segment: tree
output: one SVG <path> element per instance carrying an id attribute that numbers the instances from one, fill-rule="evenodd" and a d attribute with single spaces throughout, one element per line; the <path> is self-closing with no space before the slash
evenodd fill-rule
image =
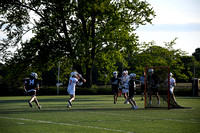
<path id="1" fill-rule="evenodd" d="M 3 40 L 3 46 L 0 51 L 5 53 L 6 49 L 11 46 L 16 46 L 21 40 L 23 35 L 27 32 L 31 30 L 35 33 L 35 36 L 28 42 L 23 43 L 19 51 L 26 59 L 28 58 L 26 52 L 34 56 L 29 63 L 33 67 L 35 64 L 35 69 L 39 64 L 41 67 L 41 61 L 47 67 L 56 62 L 65 58 L 69 60 L 74 69 L 86 75 L 87 81 L 89 88 L 92 84 L 92 69 L 95 65 L 99 67 L 103 65 L 98 65 L 98 62 L 106 62 L 113 61 L 108 53 L 118 53 L 122 55 L 118 57 L 123 58 L 123 54 L 121 54 L 122 49 L 126 51 L 131 51 L 136 49 L 138 45 L 137 39 L 137 35 L 133 33 L 140 25 L 145 25 L 146 23 L 150 23 L 155 16 L 153 9 L 147 1 L 132 0 L 134 1 L 124 0 L 115 1 L 109 0 L 69 0 L 65 1 L 55 0 L 26 0 L 28 1 L 20 0 L 5 0 L 0 6 L 2 18 L 0 28 L 7 33 L 7 39 Z M 36 14 L 40 19 L 32 19 L 31 13 Z M 108 68 L 116 63 L 108 63 Z M 29 23 L 33 23 L 33 27 L 30 27 Z"/>
<path id="2" fill-rule="evenodd" d="M 130 69 L 133 70 L 140 75 L 144 69 L 145 67 L 158 66 L 168 66 L 170 67 L 170 71 L 172 72 L 174 76 L 178 81 L 183 80 L 188 80 L 189 78 L 183 72 L 184 69 L 185 71 L 184 64 L 181 59 L 182 57 L 183 56 L 187 54 L 185 52 L 180 50 L 181 49 L 173 49 L 173 46 L 177 43 L 175 42 L 177 38 L 176 38 L 170 42 L 166 42 L 164 47 L 159 46 L 155 45 L 155 42 L 144 43 L 141 47 L 140 49 L 141 51 L 134 53 L 132 57 L 130 57 L 130 61 L 129 62 L 130 66 L 135 66 Z"/>
<path id="3" fill-rule="evenodd" d="M 198 62 L 199 60 L 200 62 L 200 48 L 196 48 L 194 53 L 192 54 Z"/>

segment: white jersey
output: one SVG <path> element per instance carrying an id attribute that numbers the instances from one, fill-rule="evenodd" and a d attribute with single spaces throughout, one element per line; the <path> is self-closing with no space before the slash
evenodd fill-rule
<path id="1" fill-rule="evenodd" d="M 121 79 L 123 89 L 124 88 L 128 89 L 129 87 L 129 82 L 130 78 L 129 75 L 125 75 L 127 76 L 123 76 Z"/>
<path id="2" fill-rule="evenodd" d="M 70 77 L 68 86 L 68 90 L 75 90 L 75 87 L 78 81 L 78 79 L 74 77 Z"/>
<path id="3" fill-rule="evenodd" d="M 169 85 L 170 89 L 169 87 L 170 93 L 171 94 L 173 94 L 174 88 L 174 87 L 176 84 L 176 82 L 174 78 L 170 78 Z M 167 78 L 166 83 L 168 80 Z"/>

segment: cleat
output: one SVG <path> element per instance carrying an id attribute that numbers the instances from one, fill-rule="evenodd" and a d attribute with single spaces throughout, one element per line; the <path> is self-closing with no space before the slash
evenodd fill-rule
<path id="1" fill-rule="evenodd" d="M 125 101 L 124 104 L 129 104 L 129 101 Z"/>
<path id="2" fill-rule="evenodd" d="M 32 106 L 31 102 L 28 102 L 30 107 L 32 108 Z"/>
<path id="3" fill-rule="evenodd" d="M 160 105 L 160 101 L 158 101 L 157 105 Z"/>
<path id="4" fill-rule="evenodd" d="M 73 106 L 68 105 L 67 108 L 71 108 Z"/>
<path id="5" fill-rule="evenodd" d="M 138 106 L 135 106 L 134 109 L 138 109 Z"/>
<path id="6" fill-rule="evenodd" d="M 41 109 L 43 107 L 40 105 L 39 104 L 38 109 Z"/>
<path id="7" fill-rule="evenodd" d="M 72 102 L 71 104 L 70 100 L 68 100 L 69 106 L 72 106 Z"/>

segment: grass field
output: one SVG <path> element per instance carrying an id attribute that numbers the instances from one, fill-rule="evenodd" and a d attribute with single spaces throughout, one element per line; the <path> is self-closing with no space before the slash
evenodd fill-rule
<path id="1" fill-rule="evenodd" d="M 200 97 L 177 97 L 177 100 L 180 105 L 184 107 L 192 107 L 192 109 L 177 109 L 173 110 L 161 109 L 144 109 L 144 101 L 140 101 L 140 96 L 136 96 L 136 101 L 139 107 L 139 110 L 132 110 L 130 105 L 123 104 L 124 98 L 119 96 L 117 104 L 113 104 L 113 96 L 109 95 L 77 95 L 72 108 L 67 108 L 67 102 L 68 96 L 38 96 L 39 101 L 42 106 L 41 110 L 38 109 L 34 103 L 33 104 L 34 108 L 30 108 L 27 102 L 30 97 L 26 96 L 0 97 L 0 133 L 31 133 L 35 132 L 40 133 L 71 133 L 75 132 L 90 133 L 104 133 L 111 132 L 115 133 L 118 132 L 151 133 L 151 132 L 156 133 L 195 133 L 200 132 Z"/>

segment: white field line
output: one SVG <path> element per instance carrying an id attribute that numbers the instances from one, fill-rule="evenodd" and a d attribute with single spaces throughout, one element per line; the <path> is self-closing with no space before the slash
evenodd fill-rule
<path id="1" fill-rule="evenodd" d="M 126 131 L 115 129 L 106 128 L 102 127 L 97 127 L 91 126 L 79 125 L 67 123 L 59 123 L 51 121 L 45 121 L 39 120 L 35 120 L 23 118 L 18 118 L 10 117 L 6 117 L 0 116 L 0 118 L 7 119 L 12 119 L 17 120 L 28 121 L 40 123 L 45 123 L 58 125 L 71 126 L 80 127 L 91 128 L 105 130 L 117 132 L 130 133 L 135 133 L 131 131 Z"/>

